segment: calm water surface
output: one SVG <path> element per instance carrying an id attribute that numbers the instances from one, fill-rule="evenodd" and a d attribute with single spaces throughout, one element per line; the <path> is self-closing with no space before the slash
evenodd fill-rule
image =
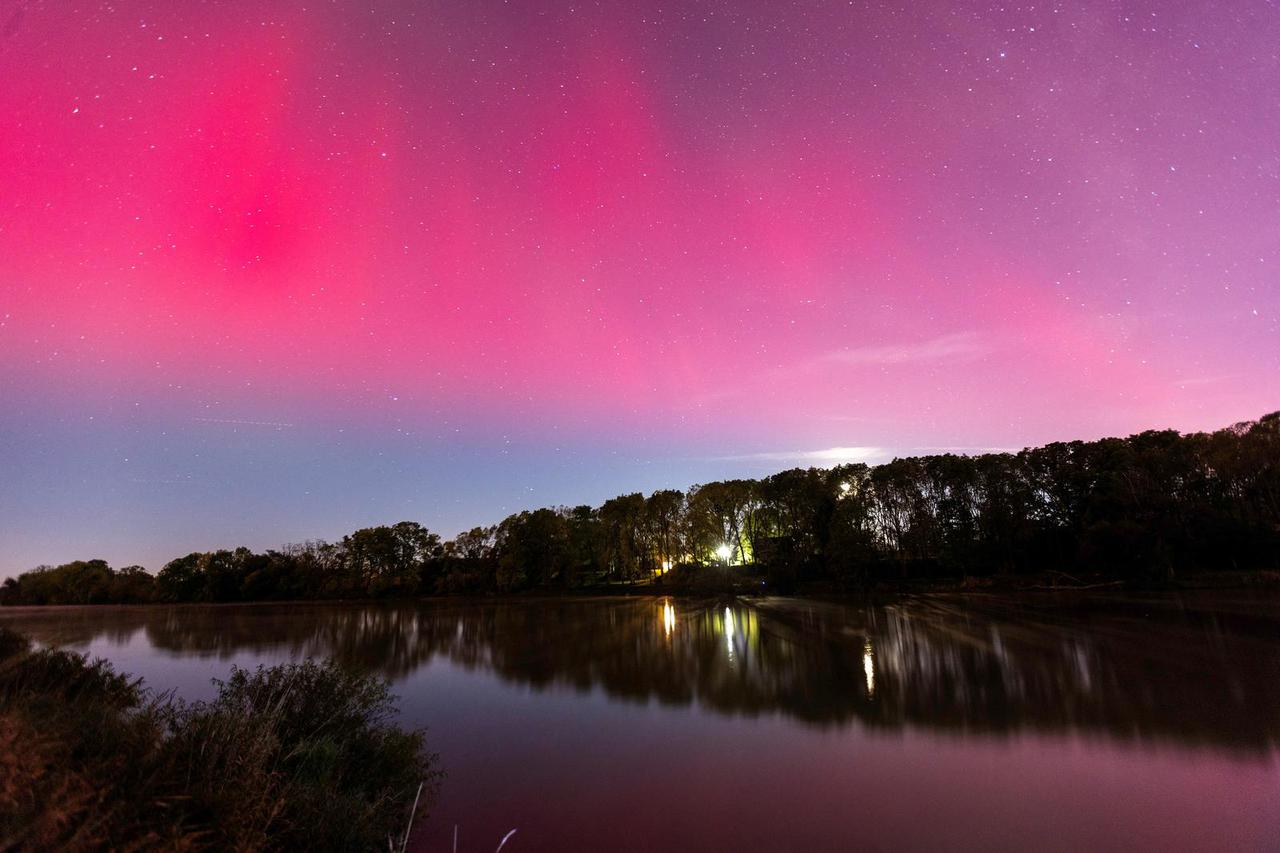
<path id="1" fill-rule="evenodd" d="M 205 698 L 231 667 L 329 656 L 391 678 L 406 723 L 424 726 L 448 776 L 416 849 L 448 851 L 456 823 L 461 853 L 491 852 L 507 829 L 518 828 L 506 851 L 797 850 L 1280 850 L 1280 597 L 1214 593 L 1181 596 L 996 598 L 917 597 L 874 606 L 787 599 L 708 601 L 636 598 L 334 605 L 5 609 L 0 621 L 45 642 L 85 651 L 187 698 Z"/>

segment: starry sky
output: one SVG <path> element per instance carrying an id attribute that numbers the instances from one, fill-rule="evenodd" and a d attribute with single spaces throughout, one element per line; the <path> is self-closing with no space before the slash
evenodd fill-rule
<path id="1" fill-rule="evenodd" d="M 1042 3 L 780 0 L 137 2 L 0 1 L 0 575 L 93 555 L 153 569 L 189 550 L 335 537 L 369 524 L 415 519 L 447 535 L 518 510 L 804 466 L 948 450 L 971 452 L 1166 427 L 1212 429 L 1280 407 L 1280 7 L 1264 0 Z"/>

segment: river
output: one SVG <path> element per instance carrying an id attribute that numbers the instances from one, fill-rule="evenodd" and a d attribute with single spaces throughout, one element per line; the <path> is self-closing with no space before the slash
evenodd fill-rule
<path id="1" fill-rule="evenodd" d="M 447 775 L 414 849 L 449 852 L 456 825 L 460 853 L 488 853 L 513 828 L 506 851 L 1167 850 L 1280 850 L 1280 596 L 1237 592 L 1174 595 L 911 596 L 872 603 L 774 598 L 703 600 L 645 597 L 422 601 L 409 603 L 39 608 L 5 608 L 0 622 L 45 643 L 83 651 L 187 699 L 207 698 L 231 667 L 330 657 L 391 679 L 404 724 L 428 728 L 428 741 Z"/>

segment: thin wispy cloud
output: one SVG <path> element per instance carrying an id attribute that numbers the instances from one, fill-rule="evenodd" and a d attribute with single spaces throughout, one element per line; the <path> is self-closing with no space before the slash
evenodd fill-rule
<path id="1" fill-rule="evenodd" d="M 857 462 L 868 462 L 886 458 L 887 452 L 882 447 L 850 446 L 804 451 L 800 450 L 764 452 L 721 457 L 717 457 L 717 461 L 805 462 L 829 465 L 843 464 Z"/>
<path id="2" fill-rule="evenodd" d="M 865 346 L 832 351 L 821 357 L 822 362 L 858 365 L 886 365 L 919 363 L 961 358 L 974 358 L 988 353 L 992 347 L 976 333 L 968 331 L 947 334 L 922 341 Z"/>
<path id="3" fill-rule="evenodd" d="M 1238 378 L 1236 374 L 1223 374 L 1221 375 L 1195 376 L 1189 376 L 1176 379 L 1173 384 L 1178 387 L 1200 387 L 1218 384 Z"/>
<path id="4" fill-rule="evenodd" d="M 976 456 L 993 453 L 1017 453 L 1019 448 L 980 446 L 926 446 L 891 448 L 868 446 L 840 446 L 815 450 L 798 450 L 774 451 L 716 457 L 712 461 L 769 462 L 807 464 L 823 467 L 853 463 L 882 463 L 896 457 L 904 457 L 949 454 Z"/>
<path id="5" fill-rule="evenodd" d="M 240 419 L 197 417 L 192 420 L 202 423 L 238 426 L 260 426 L 278 428 L 292 428 L 295 424 L 282 422 Z"/>
<path id="6" fill-rule="evenodd" d="M 1018 447 L 1001 447 L 977 445 L 978 446 L 928 446 L 908 448 L 898 455 L 937 455 L 950 454 L 968 456 L 976 456 L 988 454 L 1015 454 L 1024 448 Z"/>

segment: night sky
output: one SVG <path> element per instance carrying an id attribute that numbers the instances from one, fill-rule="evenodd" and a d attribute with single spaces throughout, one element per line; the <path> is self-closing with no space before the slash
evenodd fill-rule
<path id="1" fill-rule="evenodd" d="M 188 550 L 334 537 L 369 524 L 416 520 L 446 535 L 527 507 L 597 502 L 614 494 L 893 454 L 1000 449 L 1163 427 L 1205 430 L 1280 409 L 1280 14 L 1275 2 L 889 3 L 728 0 L 681 2 L 71 2 L 0 0 L 0 575 L 82 557 L 159 567 Z"/>

